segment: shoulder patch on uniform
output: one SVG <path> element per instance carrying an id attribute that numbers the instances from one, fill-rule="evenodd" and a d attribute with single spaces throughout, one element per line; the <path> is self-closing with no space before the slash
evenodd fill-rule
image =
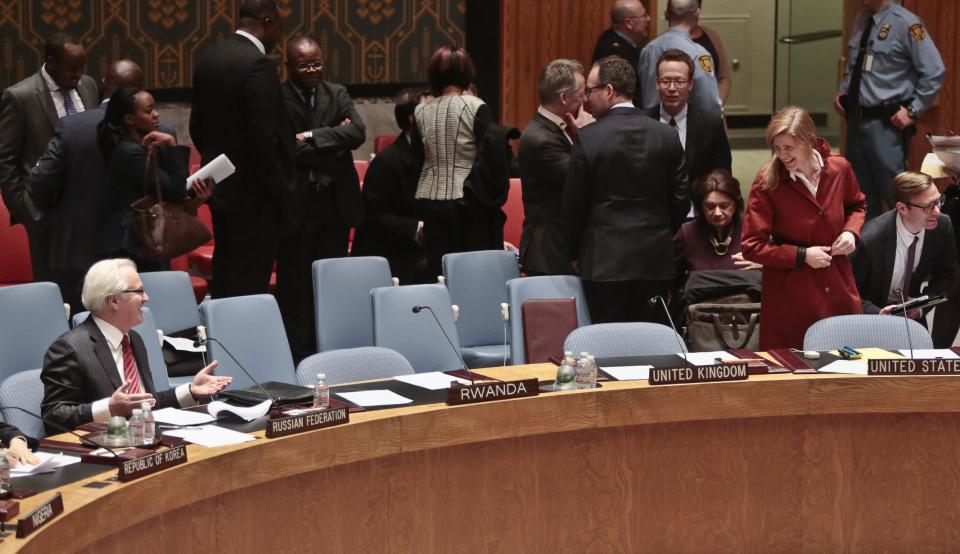
<path id="1" fill-rule="evenodd" d="M 707 73 L 712 73 L 714 69 L 712 57 L 708 54 L 704 54 L 697 58 L 699 64 L 702 70 Z"/>
<path id="2" fill-rule="evenodd" d="M 910 26 L 909 31 L 911 38 L 917 41 L 922 41 L 926 38 L 926 34 L 925 27 L 918 23 Z"/>
<path id="3" fill-rule="evenodd" d="M 885 23 L 880 28 L 877 36 L 878 40 L 887 40 L 891 27 L 890 23 Z"/>

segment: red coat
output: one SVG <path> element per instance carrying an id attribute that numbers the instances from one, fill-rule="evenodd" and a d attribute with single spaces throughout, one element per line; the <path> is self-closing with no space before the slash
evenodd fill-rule
<path id="1" fill-rule="evenodd" d="M 763 172 L 759 173 L 753 184 L 744 218 L 741 245 L 745 259 L 762 264 L 761 326 L 760 349 L 765 350 L 776 348 L 801 348 L 806 329 L 817 321 L 831 316 L 861 313 L 860 299 L 850 263 L 846 256 L 835 256 L 828 268 L 814 269 L 805 264 L 796 266 L 797 247 L 830 246 L 841 232 L 847 230 L 859 236 L 865 217 L 865 200 L 850 164 L 842 157 L 832 153 L 824 140 L 818 139 L 817 149 L 825 159 L 815 199 L 803 183 L 791 180 L 786 172 L 782 172 L 777 187 L 771 192 L 759 190 Z"/>

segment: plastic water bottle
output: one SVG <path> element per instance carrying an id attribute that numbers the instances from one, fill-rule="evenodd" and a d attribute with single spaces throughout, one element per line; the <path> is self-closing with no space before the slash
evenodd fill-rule
<path id="1" fill-rule="evenodd" d="M 144 429 L 143 444 L 148 445 L 152 445 L 155 439 L 156 431 L 155 419 L 152 413 L 152 410 L 148 402 L 143 402 L 141 405 L 141 409 L 144 421 Z"/>
<path id="2" fill-rule="evenodd" d="M 326 378 L 324 373 L 318 373 L 314 393 L 313 408 L 320 409 L 327 409 L 330 404 L 330 393 Z"/>
<path id="3" fill-rule="evenodd" d="M 590 388 L 594 388 L 597 386 L 597 382 L 598 368 L 594 355 L 588 355 L 587 358 L 589 363 L 590 373 Z"/>
<path id="4" fill-rule="evenodd" d="M 0 449 L 0 498 L 7 498 L 11 490 L 10 469 L 9 463 L 6 457 L 6 453 L 5 449 Z"/>
<path id="5" fill-rule="evenodd" d="M 137 408 L 138 409 L 133 409 L 131 417 L 128 423 L 129 442 L 131 446 L 144 444 L 144 417 L 141 409 Z"/>
<path id="6" fill-rule="evenodd" d="M 558 368 L 555 383 L 556 388 L 563 390 L 567 390 L 574 387 L 574 383 L 576 367 L 576 361 L 571 351 L 566 351 L 564 354 L 564 358 L 561 364 Z"/>
<path id="7" fill-rule="evenodd" d="M 581 352 L 578 362 L 575 375 L 576 389 L 583 389 L 592 388 L 590 375 L 591 375 L 590 363 L 586 352 Z"/>

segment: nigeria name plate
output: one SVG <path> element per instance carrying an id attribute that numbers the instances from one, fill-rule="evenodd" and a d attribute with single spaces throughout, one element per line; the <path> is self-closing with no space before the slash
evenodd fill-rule
<path id="1" fill-rule="evenodd" d="M 660 385 L 733 381 L 744 380 L 748 379 L 748 363 L 730 363 L 682 368 L 650 368 L 648 381 L 649 385 Z"/>
<path id="2" fill-rule="evenodd" d="M 960 359 L 949 359 L 936 358 L 932 359 L 868 359 L 868 375 L 960 375 Z"/>
<path id="3" fill-rule="evenodd" d="M 46 524 L 58 515 L 62 514 L 64 510 L 62 495 L 58 492 L 45 502 L 34 510 L 18 521 L 16 534 L 17 538 L 24 538 Z"/>
<path id="4" fill-rule="evenodd" d="M 537 396 L 540 392 L 538 378 L 522 380 L 484 383 L 472 385 L 453 385 L 448 390 L 447 405 L 458 405 L 517 398 Z"/>
<path id="5" fill-rule="evenodd" d="M 274 438 L 345 424 L 349 422 L 349 411 L 347 407 L 341 407 L 324 410 L 312 411 L 295 415 L 285 416 L 270 419 L 266 428 L 266 438 Z"/>

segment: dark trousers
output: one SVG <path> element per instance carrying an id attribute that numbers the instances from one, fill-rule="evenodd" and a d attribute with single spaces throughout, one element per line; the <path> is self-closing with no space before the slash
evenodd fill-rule
<path id="1" fill-rule="evenodd" d="M 650 322 L 668 324 L 663 308 L 658 302 L 651 305 L 650 299 L 658 295 L 666 295 L 672 282 L 671 280 L 594 281 L 583 280 L 583 285 L 592 323 L 633 322 Z"/>
<path id="2" fill-rule="evenodd" d="M 301 230 L 296 235 L 284 238 L 280 245 L 277 264 L 277 298 L 291 350 L 295 363 L 317 352 L 314 294 L 312 275 L 312 265 L 315 260 L 346 256 L 349 242 L 349 226 L 336 226 Z"/>
<path id="3" fill-rule="evenodd" d="M 960 279 L 955 284 L 953 288 L 945 293 L 949 301 L 935 307 L 931 333 L 935 348 L 951 348 L 960 328 Z"/>
<path id="4" fill-rule="evenodd" d="M 50 268 L 50 279 L 59 286 L 64 302 L 70 305 L 71 312 L 71 316 L 86 309 L 82 304 L 81 295 L 83 281 L 85 276 L 86 270 L 63 270 Z"/>
<path id="5" fill-rule="evenodd" d="M 29 250 L 31 258 L 31 265 L 34 282 L 51 281 L 49 261 L 50 257 L 52 236 L 52 227 L 50 223 L 50 218 L 49 216 L 37 221 L 30 220 L 24 223 L 27 234 Z"/>
<path id="6" fill-rule="evenodd" d="M 279 240 L 280 219 L 278 209 L 266 204 L 262 209 L 254 212 L 228 212 L 210 207 L 214 229 L 215 245 L 212 262 L 213 280 L 210 288 L 212 298 L 217 298 L 268 293 L 270 279 L 276 259 Z"/>
<path id="7" fill-rule="evenodd" d="M 427 274 L 432 283 L 442 272 L 442 258 L 444 254 L 462 251 L 464 242 L 463 231 L 463 220 L 459 201 L 442 201 L 420 200 L 421 219 L 424 223 L 423 230 L 423 242 L 426 259 Z"/>

